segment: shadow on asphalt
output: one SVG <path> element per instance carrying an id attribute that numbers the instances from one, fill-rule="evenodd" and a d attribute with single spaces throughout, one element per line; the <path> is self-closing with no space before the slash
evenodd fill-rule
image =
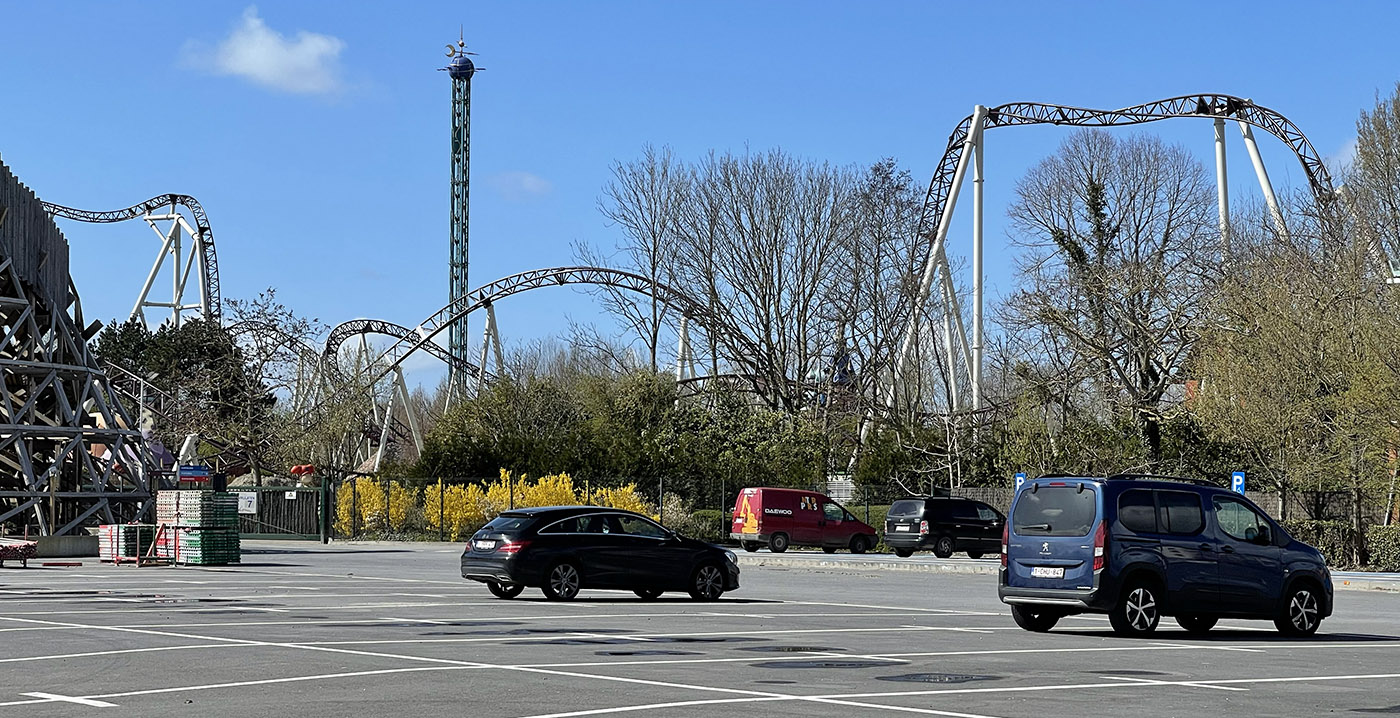
<path id="1" fill-rule="evenodd" d="M 1186 640 L 1194 643 L 1235 642 L 1298 644 L 1321 642 L 1340 642 L 1369 643 L 1400 642 L 1400 636 L 1391 636 L 1367 634 L 1341 633 L 1332 634 L 1320 632 L 1310 637 L 1299 638 L 1286 636 L 1272 632 L 1223 628 L 1213 630 L 1205 634 L 1191 634 L 1183 630 L 1158 630 L 1138 640 Z M 1052 634 L 1072 635 L 1090 637 L 1116 636 L 1111 629 L 1099 629 L 1095 630 L 1075 629 L 1073 630 L 1051 630 Z"/>

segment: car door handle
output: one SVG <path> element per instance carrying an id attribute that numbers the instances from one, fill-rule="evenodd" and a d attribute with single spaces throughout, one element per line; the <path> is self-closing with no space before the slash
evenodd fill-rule
<path id="1" fill-rule="evenodd" d="M 1235 553 L 1234 549 L 1230 546 L 1226 545 L 1221 547 L 1221 553 Z"/>
<path id="2" fill-rule="evenodd" d="M 1213 549 L 1212 545 L 1208 543 L 1202 543 L 1198 546 L 1200 550 L 1206 552 L 1212 551 Z"/>

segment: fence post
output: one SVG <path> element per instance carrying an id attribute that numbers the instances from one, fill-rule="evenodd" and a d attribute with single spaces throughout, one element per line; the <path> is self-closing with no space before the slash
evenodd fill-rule
<path id="1" fill-rule="evenodd" d="M 664 476 L 658 476 L 658 521 L 664 528 Z"/>
<path id="2" fill-rule="evenodd" d="M 351 533 L 351 537 L 359 537 L 359 532 L 360 514 L 358 504 L 358 476 L 351 479 L 352 493 L 352 500 Z"/>
<path id="3" fill-rule="evenodd" d="M 440 477 L 438 481 L 439 491 L 439 542 L 445 541 L 445 531 L 444 518 L 445 514 L 444 507 L 444 488 L 443 481 Z"/>
<path id="4" fill-rule="evenodd" d="M 387 479 L 383 479 L 383 487 L 385 503 L 384 511 L 383 528 L 386 534 L 392 530 L 392 526 L 390 518 L 391 514 L 391 498 L 390 481 Z"/>

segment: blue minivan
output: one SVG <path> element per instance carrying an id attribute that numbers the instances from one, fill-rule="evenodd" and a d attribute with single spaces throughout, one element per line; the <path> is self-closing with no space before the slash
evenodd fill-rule
<path id="1" fill-rule="evenodd" d="M 1332 610 L 1333 590 L 1330 574 L 1318 549 L 1293 539 L 1258 506 L 1243 496 L 1210 484 L 1180 478 L 1122 474 L 1106 477 L 1045 476 L 1025 483 L 1015 496 L 1002 538 L 999 594 L 1020 627 L 1034 632 L 1049 631 L 1061 617 L 1081 613 L 1107 613 L 1116 633 L 1144 636 L 1155 630 L 1161 616 L 1171 616 L 1190 633 L 1207 633 L 1220 618 L 1272 619 L 1280 632 L 1294 636 L 1312 635 Z"/>

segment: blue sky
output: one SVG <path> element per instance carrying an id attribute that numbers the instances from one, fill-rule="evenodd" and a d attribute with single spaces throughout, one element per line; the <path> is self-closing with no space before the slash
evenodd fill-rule
<path id="1" fill-rule="evenodd" d="M 1280 111 L 1300 126 L 1323 156 L 1345 157 L 1359 112 L 1400 81 L 1400 53 L 1392 37 L 1400 7 L 1394 3 L 1192 2 L 1168 3 L 1007 2 L 993 3 L 709 2 L 510 3 L 8 3 L 0 13 L 0 157 L 45 200 L 86 209 L 116 209 L 168 191 L 196 196 L 216 231 L 224 296 L 249 297 L 271 284 L 285 303 L 327 323 L 372 316 L 412 326 L 447 302 L 449 86 L 442 49 L 463 28 L 481 67 L 473 92 L 471 286 L 527 269 L 572 263 L 572 241 L 610 247 L 618 237 L 596 208 L 611 162 L 635 157 L 644 143 L 670 144 L 680 156 L 777 146 L 807 158 L 861 166 L 891 155 L 926 183 L 954 125 L 979 104 L 1031 101 L 1109 108 L 1194 92 L 1235 93 Z M 159 245 L 144 224 L 65 224 L 75 279 L 88 314 L 106 319 L 129 312 Z M 1007 202 L 1021 173 L 1055 148 L 1067 129 L 996 129 L 987 136 L 988 274 L 993 296 L 1016 282 L 1004 252 Z M 544 336 L 602 317 L 590 299 L 567 288 L 512 297 L 497 308 L 508 343 Z M 1181 120 L 1147 128 L 1211 160 L 1211 123 Z M 1279 188 L 1297 187 L 1304 177 L 1283 144 L 1261 136 L 1266 163 Z M 1232 199 L 1258 195 L 1243 145 L 1231 128 Z M 970 226 L 966 205 L 955 220 L 952 252 L 966 253 Z M 433 383 L 437 371 L 427 359 L 415 364 L 417 380 Z"/>

